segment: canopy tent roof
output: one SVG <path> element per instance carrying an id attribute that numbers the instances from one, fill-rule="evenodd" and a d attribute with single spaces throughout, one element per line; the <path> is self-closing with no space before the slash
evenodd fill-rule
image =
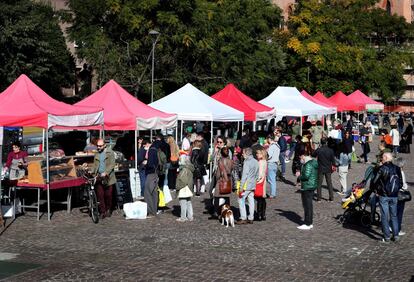
<path id="1" fill-rule="evenodd" d="M 67 127 L 83 127 L 91 125 L 98 125 L 103 123 L 103 113 L 101 108 L 95 107 L 84 107 L 71 105 L 55 100 L 48 95 L 25 75 L 22 74 L 6 89 L 0 94 L 0 126 L 22 126 L 20 127 L 31 126 L 45 128 L 49 128 L 54 126 Z"/>
<path id="2" fill-rule="evenodd" d="M 333 108 L 336 112 L 336 106 L 335 106 L 330 103 L 326 103 L 322 101 L 321 101 L 307 93 L 305 90 L 302 90 L 301 93 L 304 97 L 313 102 L 320 105 L 329 108 Z"/>
<path id="3" fill-rule="evenodd" d="M 338 111 L 342 112 L 345 111 L 360 111 L 364 110 L 364 107 L 356 103 L 342 92 L 343 91 L 339 91 L 329 98 L 330 102 L 334 103 L 337 107 Z"/>
<path id="4" fill-rule="evenodd" d="M 275 112 L 273 108 L 268 107 L 257 102 L 243 93 L 238 89 L 236 88 L 234 84 L 230 83 L 224 88 L 212 96 L 211 97 L 220 102 L 238 110 L 244 113 L 244 120 L 248 121 L 252 121 L 265 120 L 272 118 Z"/>
<path id="5" fill-rule="evenodd" d="M 336 107 L 336 105 L 329 100 L 322 92 L 319 91 L 312 97 L 316 99 L 321 103 L 324 103 L 322 104 L 330 107 Z"/>
<path id="6" fill-rule="evenodd" d="M 332 108 L 328 108 L 317 104 L 307 99 L 294 87 L 283 87 L 279 86 L 268 96 L 259 102 L 270 107 L 274 107 L 276 110 L 276 116 L 304 116 L 326 114 L 331 114 L 337 112 Z"/>
<path id="7" fill-rule="evenodd" d="M 175 127 L 177 118 L 176 114 L 168 114 L 153 108 L 140 101 L 130 94 L 117 83 L 113 80 L 109 80 L 104 86 L 94 93 L 83 100 L 74 105 L 85 106 L 94 105 L 103 108 L 104 112 L 104 130 L 139 130 L 158 129 Z"/>
<path id="8" fill-rule="evenodd" d="M 383 110 L 384 108 L 384 104 L 376 101 L 372 99 L 363 93 L 359 90 L 357 90 L 352 93 L 353 94 L 348 95 L 348 98 L 352 99 L 355 103 L 360 104 L 364 106 L 366 110 Z"/>
<path id="9" fill-rule="evenodd" d="M 243 121 L 245 117 L 243 113 L 212 98 L 201 91 L 189 83 L 167 96 L 156 101 L 150 104 L 150 106 L 163 111 L 176 113 L 179 120 L 188 120 L 211 121 L 231 122 L 232 121 Z"/>

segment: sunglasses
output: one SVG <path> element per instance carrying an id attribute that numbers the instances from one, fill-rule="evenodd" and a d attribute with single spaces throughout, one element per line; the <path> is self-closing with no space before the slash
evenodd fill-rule
<path id="1" fill-rule="evenodd" d="M 97 145 L 97 147 L 104 147 L 104 145 Z"/>
<path id="2" fill-rule="evenodd" d="M 217 141 L 218 144 L 222 144 L 224 142 L 222 141 Z"/>

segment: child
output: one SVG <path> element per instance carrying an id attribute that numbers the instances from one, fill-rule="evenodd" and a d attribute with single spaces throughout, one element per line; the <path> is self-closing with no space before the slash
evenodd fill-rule
<path id="1" fill-rule="evenodd" d="M 191 191 L 193 189 L 194 185 L 193 177 L 194 167 L 190 160 L 188 156 L 182 154 L 179 161 L 179 173 L 177 177 L 176 185 L 176 189 L 178 192 L 178 196 L 181 209 L 181 217 L 177 219 L 178 222 L 193 221 L 193 210 L 191 200 L 191 198 L 193 195 Z"/>

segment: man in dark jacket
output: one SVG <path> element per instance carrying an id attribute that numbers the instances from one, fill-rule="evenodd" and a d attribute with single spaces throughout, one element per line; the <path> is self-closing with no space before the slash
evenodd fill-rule
<path id="1" fill-rule="evenodd" d="M 158 149 L 160 149 L 160 145 L 161 141 L 157 139 L 151 146 L 148 151 L 147 164 L 146 162 L 145 171 L 146 177 L 145 182 L 144 195 L 145 201 L 147 204 L 148 210 L 148 214 L 156 215 L 158 206 L 158 190 L 157 192 L 158 177 L 157 170 L 159 162 L 158 161 Z"/>
<path id="2" fill-rule="evenodd" d="M 399 240 L 398 233 L 399 233 L 398 226 L 397 214 L 398 192 L 402 187 L 402 176 L 400 167 L 399 167 L 392 163 L 393 157 L 392 153 L 388 152 L 384 152 L 382 158 L 383 165 L 379 169 L 377 174 L 373 182 L 373 184 L 377 191 L 379 198 L 381 213 L 381 222 L 384 239 L 381 241 L 386 243 L 390 241 L 391 238 L 390 233 L 390 225 L 389 227 L 390 220 L 395 242 Z"/>
<path id="3" fill-rule="evenodd" d="M 332 169 L 335 163 L 335 156 L 333 150 L 327 146 L 327 139 L 322 137 L 321 142 L 321 147 L 316 150 L 313 155 L 317 157 L 318 167 L 318 175 L 317 198 L 318 203 L 321 201 L 322 191 L 321 187 L 323 181 L 323 177 L 325 177 L 327 184 L 329 192 L 329 201 L 333 201 L 334 197 L 333 194 L 333 190 L 331 174 L 332 174 Z"/>
<path id="4" fill-rule="evenodd" d="M 304 216 L 305 220 L 303 225 L 296 227 L 299 229 L 304 230 L 308 230 L 313 228 L 313 197 L 314 191 L 318 186 L 318 165 L 317 161 L 308 156 L 303 153 L 299 156 L 302 167 L 300 175 L 301 186 L 302 202 L 304 210 Z"/>

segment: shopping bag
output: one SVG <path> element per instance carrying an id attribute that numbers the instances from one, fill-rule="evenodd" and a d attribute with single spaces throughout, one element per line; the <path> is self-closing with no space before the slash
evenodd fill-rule
<path id="1" fill-rule="evenodd" d="M 353 162 L 357 162 L 358 160 L 358 158 L 355 152 L 352 152 L 351 157 L 351 161 Z"/>
<path id="2" fill-rule="evenodd" d="M 193 196 L 193 194 L 188 186 L 184 186 L 186 187 L 180 189 L 178 193 L 178 198 L 189 198 Z"/>
<path id="3" fill-rule="evenodd" d="M 172 198 L 170 190 L 168 186 L 164 186 L 163 189 L 164 198 L 165 204 L 167 204 L 172 201 Z"/>
<path id="4" fill-rule="evenodd" d="M 147 215 L 147 203 L 139 201 L 135 201 L 137 202 L 130 203 L 126 203 L 123 205 L 123 209 L 126 219 L 146 219 Z"/>
<path id="5" fill-rule="evenodd" d="M 207 168 L 206 173 L 206 175 L 203 175 L 203 179 L 204 183 L 205 184 L 209 183 L 210 179 L 209 181 L 209 171 Z"/>
<path id="6" fill-rule="evenodd" d="M 166 205 L 163 191 L 159 188 L 158 189 L 158 199 L 159 199 L 158 203 L 158 207 L 165 207 Z"/>

